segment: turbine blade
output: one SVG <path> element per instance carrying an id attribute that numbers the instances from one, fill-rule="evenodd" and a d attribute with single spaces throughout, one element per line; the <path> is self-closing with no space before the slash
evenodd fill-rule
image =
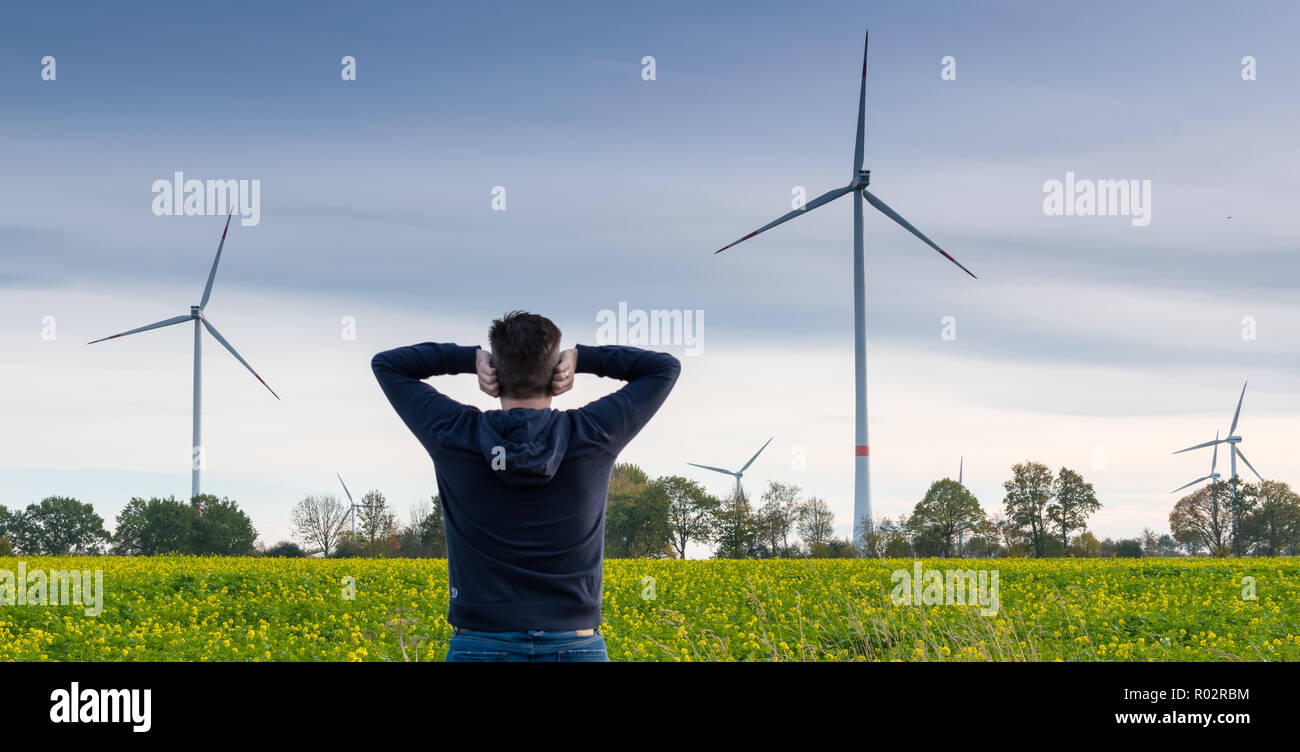
<path id="1" fill-rule="evenodd" d="M 281 398 L 275 393 L 248 363 L 215 328 L 206 318 L 200 318 L 204 326 L 209 332 L 215 338 L 261 383 L 275 396 L 277 400 Z"/>
<path id="2" fill-rule="evenodd" d="M 756 453 L 737 473 L 743 473 L 757 458 L 761 453 L 770 443 L 775 437 L 771 437 Z"/>
<path id="3" fill-rule="evenodd" d="M 811 210 L 819 207 L 851 191 L 852 185 L 831 190 L 807 203 L 801 208 L 792 211 L 727 245 L 715 252 L 720 253 L 725 250 L 789 220 L 806 213 Z"/>
<path id="4" fill-rule="evenodd" d="M 873 194 L 864 189 L 862 192 L 865 199 L 873 206 L 924 242 L 960 268 L 973 278 L 978 278 L 972 272 L 933 242 Z"/>
<path id="5" fill-rule="evenodd" d="M 233 215 L 233 205 L 228 214 L 227 221 L 216 253 L 199 307 L 201 311 L 206 305 L 209 299 L 226 237 L 231 218 Z"/>
<path id="6" fill-rule="evenodd" d="M 686 463 L 693 466 L 718 472 L 734 476 L 737 474 L 733 472 L 728 470 L 715 467 L 701 465 L 694 463 Z"/>
<path id="7" fill-rule="evenodd" d="M 864 49 L 859 103 L 856 134 L 856 142 L 853 172 L 851 177 L 854 184 L 858 181 L 864 158 L 865 100 L 865 90 L 867 66 L 867 51 L 869 39 L 869 31 L 864 34 Z"/>
<path id="8" fill-rule="evenodd" d="M 336 473 L 336 477 L 338 477 L 343 488 L 349 500 L 351 506 L 354 504 L 351 494 L 343 480 L 340 475 Z"/>
<path id="9" fill-rule="evenodd" d="M 1207 442 L 1189 447 L 1185 449 L 1176 451 L 1173 454 L 1183 453 L 1197 449 L 1213 446 L 1225 442 L 1225 440 L 1215 438 L 1216 440 Z"/>
<path id="10" fill-rule="evenodd" d="M 1234 435 L 1238 422 L 1240 412 L 1244 398 L 1244 393 L 1246 389 L 1246 385 L 1248 382 L 1243 383 L 1243 387 L 1235 413 L 1229 431 L 1230 436 Z"/>
<path id="11" fill-rule="evenodd" d="M 1214 476 L 1205 476 L 1184 485 L 1170 492 L 1172 494 L 1208 479 Z"/>
<path id="12" fill-rule="evenodd" d="M 192 315 L 185 315 L 175 317 L 148 325 L 89 342 L 86 344 L 92 344 L 145 331 L 164 327 L 188 321 L 192 319 Z"/>
<path id="13" fill-rule="evenodd" d="M 1234 447 L 1238 457 L 1252 470 L 1260 480 L 1261 482 L 1264 480 L 1255 468 L 1251 464 L 1240 450 L 1239 448 Z"/>
<path id="14" fill-rule="evenodd" d="M 1215 444 L 1213 456 L 1212 460 L 1211 475 L 1215 472 L 1217 464 L 1217 451 L 1218 443 Z M 1216 442 L 1218 441 L 1219 434 L 1216 430 Z"/>

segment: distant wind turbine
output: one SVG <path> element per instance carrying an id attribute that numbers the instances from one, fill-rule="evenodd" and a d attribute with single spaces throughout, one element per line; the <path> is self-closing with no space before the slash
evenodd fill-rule
<path id="1" fill-rule="evenodd" d="M 762 452 L 770 443 L 775 438 L 773 437 L 768 440 L 742 468 L 738 471 L 730 471 L 725 469 L 692 463 L 686 463 L 693 466 L 733 476 L 736 481 L 736 492 L 738 497 L 743 497 L 743 492 L 741 481 L 744 471 L 748 469 Z"/>
<path id="2" fill-rule="evenodd" d="M 854 223 L 853 236 L 853 264 L 855 361 L 855 437 L 854 536 L 859 542 L 866 531 L 862 526 L 864 520 L 869 524 L 871 513 L 869 485 L 869 457 L 866 380 L 865 291 L 865 259 L 863 249 L 863 199 L 974 278 L 974 274 L 865 188 L 869 185 L 870 171 L 862 169 L 864 158 L 865 94 L 868 35 L 864 40 L 864 49 L 851 181 L 847 186 L 836 188 L 746 235 L 715 252 L 719 253 L 772 228 L 847 194 L 853 194 Z"/>
<path id="3" fill-rule="evenodd" d="M 351 531 L 354 536 L 355 534 L 355 510 L 357 507 L 346 485 L 340 475 L 336 474 L 345 492 L 349 501 L 350 506 L 348 510 L 351 518 Z"/>
<path id="4" fill-rule="evenodd" d="M 1234 546 L 1238 539 L 1238 528 L 1240 515 L 1239 480 L 1237 470 L 1236 461 L 1239 457 L 1262 482 L 1262 477 L 1241 451 L 1238 445 L 1242 440 L 1241 436 L 1236 434 L 1240 413 L 1244 399 L 1244 395 L 1248 382 L 1244 382 L 1242 391 L 1229 429 L 1227 437 L 1220 439 L 1216 431 L 1216 439 L 1181 450 L 1173 453 L 1176 454 L 1212 446 L 1216 447 L 1216 461 L 1217 459 L 1217 445 L 1223 443 L 1229 444 L 1231 465 L 1231 487 L 1233 503 L 1233 515 L 1232 513 Z"/>
<path id="5" fill-rule="evenodd" d="M 964 457 L 961 457 L 959 461 L 959 485 L 964 485 L 963 479 L 964 463 Z"/>
<path id="6" fill-rule="evenodd" d="M 205 328 L 224 347 L 278 400 L 278 396 L 248 363 L 216 329 L 204 315 L 204 310 L 209 300 L 233 210 L 228 217 L 200 303 L 196 306 L 191 306 L 188 314 L 178 316 L 87 343 L 92 344 L 190 321 L 194 323 L 193 368 L 192 493 L 192 497 L 200 494 L 200 474 L 203 457 L 201 438 L 201 329 Z"/>

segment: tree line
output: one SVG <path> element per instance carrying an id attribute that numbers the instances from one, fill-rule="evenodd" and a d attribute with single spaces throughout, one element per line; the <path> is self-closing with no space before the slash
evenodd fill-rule
<path id="1" fill-rule="evenodd" d="M 104 529 L 104 521 L 91 505 L 69 497 L 52 496 L 19 510 L 10 510 L 0 505 L 0 555 L 137 555 L 172 554 L 244 556 L 257 554 L 257 533 L 250 520 L 234 500 L 201 493 L 187 502 L 173 498 L 132 498 L 118 515 L 114 532 L 110 534 Z"/>

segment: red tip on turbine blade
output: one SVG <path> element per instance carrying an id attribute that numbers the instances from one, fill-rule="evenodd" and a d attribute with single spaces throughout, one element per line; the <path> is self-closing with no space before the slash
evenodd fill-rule
<path id="1" fill-rule="evenodd" d="M 280 399 L 276 393 L 266 383 L 258 374 L 254 373 L 255 378 L 267 388 L 276 398 L 278 400 Z"/>
<path id="2" fill-rule="evenodd" d="M 857 445 L 855 448 L 855 456 L 869 456 L 869 445 Z"/>

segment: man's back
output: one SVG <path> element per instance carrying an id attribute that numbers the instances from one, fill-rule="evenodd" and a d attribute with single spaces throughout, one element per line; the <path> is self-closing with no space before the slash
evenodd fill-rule
<path id="1" fill-rule="evenodd" d="M 451 602 L 448 619 L 456 627 L 487 632 L 590 629 L 599 626 L 606 498 L 611 471 L 618 454 L 655 413 L 673 387 L 681 366 L 671 355 L 618 346 L 577 348 L 577 371 L 629 381 L 621 390 L 575 410 L 517 408 L 484 412 L 452 400 L 420 380 L 436 375 L 474 372 L 478 348 L 428 343 L 379 353 L 371 365 L 389 401 L 433 458 L 446 524 Z"/>

